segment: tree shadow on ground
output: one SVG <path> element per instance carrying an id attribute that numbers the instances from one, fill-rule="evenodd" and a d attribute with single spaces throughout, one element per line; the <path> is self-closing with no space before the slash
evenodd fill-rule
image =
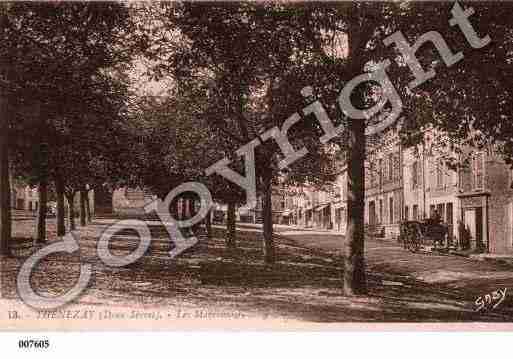
<path id="1" fill-rule="evenodd" d="M 270 266 L 262 261 L 261 234 L 255 232 L 238 239 L 236 250 L 227 250 L 221 232 L 216 232 L 217 238 L 209 240 L 201 239 L 199 244 L 178 258 L 169 259 L 167 246 L 157 241 L 141 260 L 122 268 L 111 268 L 101 262 L 95 252 L 98 238 L 82 236 L 80 254 L 70 255 L 57 254 L 45 259 L 37 269 L 32 279 L 35 287 L 53 294 L 64 293 L 78 276 L 81 261 L 91 263 L 94 269 L 94 279 L 81 300 L 94 304 L 141 304 L 162 308 L 189 303 L 209 308 L 221 306 L 259 315 L 281 317 L 316 322 L 437 322 L 470 321 L 512 321 L 511 301 L 506 302 L 495 312 L 475 313 L 472 299 L 464 290 L 441 284 L 428 284 L 418 281 L 390 267 L 381 266 L 379 272 L 374 268 L 368 269 L 368 296 L 344 297 L 341 290 L 342 265 L 340 257 L 296 245 L 285 238 L 276 235 L 278 262 Z M 2 265 L 2 281 L 4 291 L 10 298 L 16 298 L 15 278 L 24 258 L 15 258 L 4 261 Z M 122 253 L 127 253 L 135 249 L 139 240 L 132 232 L 127 232 L 113 244 Z M 162 226 L 153 233 L 162 233 Z"/>

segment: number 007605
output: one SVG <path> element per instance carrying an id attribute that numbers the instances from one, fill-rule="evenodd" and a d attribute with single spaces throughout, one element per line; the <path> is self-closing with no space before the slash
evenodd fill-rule
<path id="1" fill-rule="evenodd" d="M 49 348 L 50 344 L 48 339 L 44 340 L 22 339 L 24 340 L 19 340 L 18 343 L 19 348 L 24 349 L 45 349 Z"/>

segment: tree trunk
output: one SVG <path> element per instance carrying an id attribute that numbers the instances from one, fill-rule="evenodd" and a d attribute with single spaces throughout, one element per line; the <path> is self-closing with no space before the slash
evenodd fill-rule
<path id="1" fill-rule="evenodd" d="M 57 236 L 61 237 L 65 235 L 66 231 L 65 222 L 65 215 L 64 192 L 64 185 L 61 178 L 57 178 L 55 181 L 57 201 L 57 212 L 56 216 L 57 224 Z"/>
<path id="2" fill-rule="evenodd" d="M 171 202 L 171 212 L 173 219 L 178 220 L 179 220 L 179 201 L 175 199 Z"/>
<path id="3" fill-rule="evenodd" d="M 8 130 L 6 102 L 5 99 L 0 98 L 0 179 L 0 255 L 10 255 L 10 250 L 9 246 L 11 241 L 11 192 L 9 170 L 8 139 L 7 134 Z"/>
<path id="4" fill-rule="evenodd" d="M 187 218 L 185 213 L 186 209 L 185 202 L 185 198 L 181 197 L 183 198 L 180 198 L 180 213 L 178 213 L 178 218 L 180 218 L 180 220 L 185 220 L 183 219 Z"/>
<path id="5" fill-rule="evenodd" d="M 76 230 L 75 218 L 74 201 L 75 193 L 71 193 L 73 194 L 67 194 L 66 196 L 67 202 L 68 200 L 69 212 L 68 214 L 69 216 L 70 230 Z"/>
<path id="6" fill-rule="evenodd" d="M 110 188 L 102 185 L 99 185 L 94 188 L 94 201 L 93 205 L 94 207 L 93 212 L 98 215 L 107 214 L 113 214 L 113 194 Z"/>
<path id="7" fill-rule="evenodd" d="M 364 168 L 366 143 L 365 132 L 365 121 L 360 119 L 348 120 L 348 151 L 347 158 L 348 162 L 347 179 L 347 226 L 343 249 L 344 257 L 343 290 L 345 295 L 350 296 L 367 293 L 366 282 L 364 252 L 364 215 L 365 177 Z M 348 54 L 351 70 L 355 75 L 359 75 L 363 70 L 365 62 L 363 53 L 366 43 L 362 37 L 365 31 L 361 24 L 354 22 L 350 27 L 348 33 Z M 361 109 L 365 108 L 364 91 L 360 86 L 353 93 L 352 99 L 354 106 Z M 354 18 L 360 18 L 362 10 L 360 4 L 353 3 L 350 10 Z"/>
<path id="8" fill-rule="evenodd" d="M 189 214 L 190 218 L 192 218 L 197 215 L 195 203 L 196 205 L 196 203 L 194 198 L 190 198 L 189 201 Z M 200 227 L 200 223 L 197 223 L 192 226 L 192 231 L 195 233 L 197 233 Z"/>
<path id="9" fill-rule="evenodd" d="M 227 248 L 232 248 L 232 249 L 236 247 L 236 206 L 235 202 L 228 202 L 227 211 L 227 223 L 226 244 Z"/>
<path id="10" fill-rule="evenodd" d="M 46 178 L 42 178 L 38 186 L 39 205 L 38 209 L 37 218 L 35 238 L 38 243 L 42 243 L 46 242 L 46 226 L 47 208 L 48 190 L 48 186 L 46 180 Z"/>
<path id="11" fill-rule="evenodd" d="M 192 218 L 195 214 L 194 199 L 190 198 L 188 199 L 187 200 L 188 214 L 188 218 Z"/>
<path id="12" fill-rule="evenodd" d="M 91 192 L 87 191 L 85 193 L 85 203 L 86 219 L 87 223 L 91 223 L 92 219 L 91 209 L 89 193 Z"/>
<path id="13" fill-rule="evenodd" d="M 349 295 L 362 294 L 366 293 L 366 282 L 364 256 L 364 172 L 365 146 L 365 125 L 364 120 L 350 120 L 348 125 L 349 139 L 347 182 L 347 226 L 346 235 L 344 243 L 344 263 L 343 286 L 345 295 Z"/>
<path id="14" fill-rule="evenodd" d="M 264 253 L 264 260 L 266 264 L 273 264 L 276 259 L 275 247 L 273 239 L 273 229 L 272 206 L 272 173 L 270 172 L 264 174 L 263 179 L 263 195 L 264 195 L 262 208 L 263 214 L 263 229 L 264 243 L 263 247 Z"/>
<path id="15" fill-rule="evenodd" d="M 210 239 L 212 238 L 212 223 L 211 218 L 212 212 L 213 211 L 209 210 L 205 218 L 205 223 L 207 238 Z"/>
<path id="16" fill-rule="evenodd" d="M 87 192 L 85 189 L 81 189 L 79 193 L 80 201 L 80 224 L 81 226 L 85 226 L 88 224 L 87 223 L 86 216 L 87 218 L 86 209 L 86 200 Z"/>

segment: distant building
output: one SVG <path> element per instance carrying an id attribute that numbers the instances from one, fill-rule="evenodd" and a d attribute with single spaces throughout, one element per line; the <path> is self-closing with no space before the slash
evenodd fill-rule
<path id="1" fill-rule="evenodd" d="M 39 209 L 40 204 L 38 188 L 29 185 L 21 180 L 11 179 L 11 208 L 15 210 L 19 210 L 35 212 Z M 95 213 L 95 191 L 89 191 L 88 195 L 90 203 L 91 213 Z M 74 200 L 74 207 L 77 214 L 80 207 L 80 200 L 79 193 L 76 193 Z M 65 199 L 65 206 L 67 209 L 68 205 L 67 200 Z M 49 199 L 48 202 L 55 202 Z M 49 193 L 49 198 L 51 198 L 51 193 Z"/>
<path id="2" fill-rule="evenodd" d="M 144 207 L 149 203 L 155 200 L 156 196 L 146 189 L 125 187 L 114 190 L 112 194 L 112 208 L 113 212 L 117 213 L 128 214 L 136 214 L 138 215 L 145 214 Z"/>
<path id="3" fill-rule="evenodd" d="M 294 186 L 275 185 L 272 189 L 272 214 L 274 223 L 279 224 L 296 225 L 298 222 L 298 208 L 300 208 L 299 202 L 301 199 L 302 194 L 301 193 L 302 189 Z M 263 205 L 263 200 L 262 196 L 258 196 L 256 205 L 253 209 L 246 206 L 239 207 L 237 211 L 237 219 L 243 222 L 258 223 L 262 223 Z"/>
<path id="4" fill-rule="evenodd" d="M 420 148 L 414 156 L 412 149 L 406 153 L 405 180 L 404 188 L 405 198 L 405 219 L 420 219 L 433 216 L 436 211 L 449 227 L 449 234 L 455 239 L 459 239 L 458 222 L 462 222 L 471 235 L 471 248 L 480 247 L 492 253 L 513 253 L 513 206 L 512 173 L 510 168 L 492 147 L 485 150 L 465 149 L 460 156 L 459 162 L 466 160 L 466 165 L 456 169 L 448 168 L 441 154 L 424 153 Z"/>
<path id="5" fill-rule="evenodd" d="M 16 180 L 11 180 L 11 208 L 19 210 L 33 211 L 37 211 L 39 204 L 39 197 L 37 188 L 31 187 L 22 181 Z"/>
<path id="6" fill-rule="evenodd" d="M 332 210 L 338 194 L 338 187 L 332 184 L 329 184 L 320 189 L 313 186 L 304 186 L 303 189 L 304 196 L 302 202 L 303 208 L 299 209 L 299 224 L 307 228 L 329 229 L 333 229 L 334 220 Z"/>
<path id="7" fill-rule="evenodd" d="M 473 248 L 479 247 L 492 253 L 513 253 L 513 172 L 492 147 L 482 151 L 469 148 L 463 150 L 456 159 L 458 163 L 468 163 L 458 169 L 447 166 L 447 159 L 456 154 L 425 149 L 431 147 L 428 140 L 425 145 L 411 148 L 401 148 L 396 133 L 390 132 L 383 135 L 379 143 L 368 146 L 365 168 L 365 210 L 364 217 L 366 228 L 384 233 L 386 238 L 396 238 L 399 233 L 399 222 L 406 220 L 422 220 L 433 216 L 436 212 L 448 226 L 450 238 L 455 242 L 459 241 L 458 225 L 460 221 L 471 234 L 471 244 Z M 296 204 L 292 209 L 297 220 L 289 222 L 300 227 L 334 231 L 342 233 L 346 232 L 347 202 L 347 174 L 342 166 L 340 174 L 332 186 L 326 186 L 321 189 L 306 185 L 288 201 Z M 282 223 L 284 219 L 276 218 L 275 223 Z M 283 201 L 283 196 L 278 196 L 278 201 Z M 443 135 L 436 134 L 437 139 Z"/>
<path id="8" fill-rule="evenodd" d="M 403 186 L 403 160 L 402 149 L 397 138 L 393 132 L 388 132 L 382 137 L 378 143 L 368 146 L 367 153 L 367 160 L 365 164 L 365 187 L 366 191 L 365 204 L 365 224 L 373 228 L 379 227 L 384 229 L 385 236 L 397 236 L 399 233 L 399 224 L 403 218 L 402 210 L 404 201 Z"/>

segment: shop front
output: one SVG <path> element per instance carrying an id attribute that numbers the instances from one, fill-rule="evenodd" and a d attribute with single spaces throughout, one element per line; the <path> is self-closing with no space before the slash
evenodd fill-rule
<path id="1" fill-rule="evenodd" d="M 471 249 L 475 249 L 487 252 L 489 251 L 489 202 L 490 192 L 474 192 L 472 193 L 464 193 L 459 195 L 461 210 L 461 221 L 470 235 L 470 245 Z"/>

